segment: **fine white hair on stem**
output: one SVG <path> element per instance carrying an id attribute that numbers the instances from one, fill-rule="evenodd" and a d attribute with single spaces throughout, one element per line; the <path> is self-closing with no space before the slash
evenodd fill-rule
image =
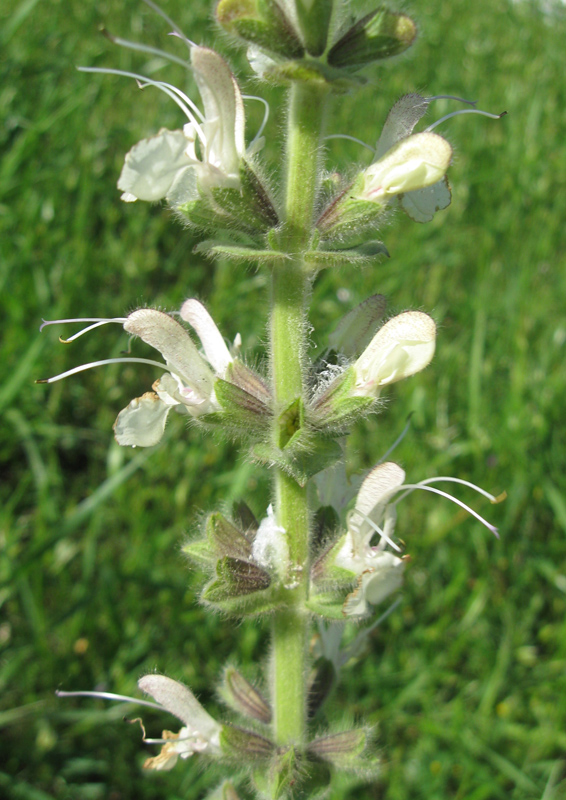
<path id="1" fill-rule="evenodd" d="M 92 362 L 76 367 L 47 379 L 36 380 L 36 383 L 53 383 L 75 374 L 100 366 L 117 363 L 142 363 L 158 367 L 163 370 L 168 371 L 169 369 L 167 365 L 150 359 L 131 357 L 119 357 Z"/>
<path id="2" fill-rule="evenodd" d="M 425 129 L 425 132 L 430 132 L 443 122 L 455 116 L 466 114 L 478 114 L 493 119 L 500 119 L 508 112 L 503 112 L 499 114 L 495 114 L 477 109 L 473 108 L 474 109 L 461 109 L 450 113 L 442 117 L 434 123 Z"/>

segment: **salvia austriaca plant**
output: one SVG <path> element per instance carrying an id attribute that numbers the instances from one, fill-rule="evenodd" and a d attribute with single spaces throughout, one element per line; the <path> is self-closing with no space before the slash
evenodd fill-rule
<path id="1" fill-rule="evenodd" d="M 401 97 L 391 109 L 375 145 L 371 163 L 340 176 L 324 169 L 325 119 L 334 98 L 363 85 L 362 69 L 406 51 L 416 39 L 416 25 L 408 15 L 381 6 L 356 19 L 345 0 L 219 0 L 215 18 L 235 42 L 244 45 L 256 79 L 285 87 L 286 129 L 282 138 L 283 186 L 273 186 L 261 158 L 262 130 L 249 142 L 245 135 L 245 98 L 225 58 L 214 50 L 189 40 L 159 7 L 144 1 L 172 27 L 181 56 L 117 38 L 117 44 L 182 64 L 195 77 L 201 104 L 167 82 L 113 69 L 82 68 L 84 72 L 113 73 L 136 79 L 139 87 L 162 90 L 178 107 L 183 120 L 178 130 L 154 129 L 127 153 L 118 184 L 124 202 L 164 201 L 178 219 L 202 233 L 201 252 L 233 261 L 236 281 L 239 261 L 253 264 L 270 278 L 268 368 L 264 374 L 246 363 L 239 336 L 229 345 L 204 306 L 193 298 L 171 313 L 144 307 L 117 319 L 93 318 L 66 342 L 111 322 L 142 342 L 141 355 L 92 362 L 47 379 L 47 384 L 109 362 L 139 362 L 155 366 L 154 386 L 120 411 L 113 428 L 118 444 L 135 447 L 158 445 L 172 410 L 196 422 L 197 432 L 216 430 L 240 441 L 249 457 L 272 472 L 272 503 L 259 521 L 242 501 L 230 516 L 214 511 L 206 518 L 201 535 L 184 546 L 185 555 L 208 575 L 199 597 L 206 608 L 236 618 L 261 617 L 271 629 L 271 653 L 262 692 L 230 664 L 221 678 L 220 692 L 228 707 L 242 718 L 239 725 L 211 717 L 188 688 L 165 674 L 147 674 L 138 686 L 152 701 L 96 692 L 58 692 L 125 700 L 168 712 L 182 724 L 158 740 L 144 738 L 145 743 L 162 746 L 144 765 L 149 769 L 172 769 L 178 760 L 196 757 L 225 764 L 226 780 L 211 796 L 231 800 L 251 795 L 271 799 L 328 796 L 333 774 L 347 771 L 371 778 L 379 768 L 368 725 L 324 729 L 312 723 L 343 666 L 359 652 L 368 634 L 394 606 L 377 617 L 376 608 L 401 587 L 407 558 L 395 531 L 398 503 L 415 489 L 433 492 L 464 507 L 496 535 L 497 529 L 460 501 L 437 487 L 438 482 L 471 485 L 456 478 L 434 478 L 411 484 L 398 464 L 383 460 L 356 483 L 345 480 L 344 441 L 353 424 L 377 411 L 381 388 L 413 375 L 428 366 L 435 351 L 436 325 L 425 312 L 407 311 L 384 321 L 385 301 L 376 294 L 345 315 L 330 338 L 324 358 L 313 364 L 307 356 L 308 310 L 313 280 L 322 269 L 373 269 L 386 248 L 376 236 L 391 208 L 399 207 L 417 222 L 425 223 L 451 202 L 447 176 L 453 148 L 435 129 L 444 119 L 415 132 L 435 98 L 413 93 Z M 360 632 L 343 644 L 343 632 L 347 624 L 358 623 Z M 479 113 L 471 102 L 446 98 L 469 106 L 452 113 Z M 491 494 L 471 486 L 493 502 Z M 81 320 L 54 320 L 49 325 Z"/>

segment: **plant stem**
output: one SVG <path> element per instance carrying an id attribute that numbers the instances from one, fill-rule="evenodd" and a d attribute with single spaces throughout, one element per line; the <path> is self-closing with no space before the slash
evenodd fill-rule
<path id="1" fill-rule="evenodd" d="M 272 280 L 271 347 L 271 361 L 276 408 L 280 414 L 297 400 L 303 400 L 303 364 L 306 347 L 306 304 L 310 289 L 310 278 L 303 268 L 303 255 L 309 243 L 318 178 L 318 162 L 326 96 L 319 88 L 295 84 L 290 91 L 287 148 L 286 218 L 281 238 L 281 247 L 293 257 L 282 266 L 274 267 Z M 303 606 L 308 594 L 309 525 L 307 490 L 282 470 L 275 469 L 275 496 L 278 523 L 285 528 L 289 551 L 289 566 L 286 577 L 285 606 L 275 612 L 273 622 L 273 658 L 272 663 L 274 731 L 277 744 L 303 746 L 305 735 L 307 651 L 309 620 Z M 276 413 L 273 434 L 274 445 L 280 448 L 285 431 Z"/>

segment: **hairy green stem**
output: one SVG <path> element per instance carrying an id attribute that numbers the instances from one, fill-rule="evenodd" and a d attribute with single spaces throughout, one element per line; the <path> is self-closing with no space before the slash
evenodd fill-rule
<path id="1" fill-rule="evenodd" d="M 279 415 L 304 397 L 303 367 L 306 347 L 306 305 L 310 290 L 310 278 L 303 268 L 303 254 L 309 245 L 318 177 L 318 163 L 326 97 L 318 88 L 296 85 L 291 89 L 288 122 L 285 218 L 280 245 L 292 258 L 283 265 L 274 267 L 272 280 L 271 347 L 271 362 L 276 408 L 273 436 L 274 445 L 281 448 L 289 434 L 289 417 L 280 422 Z M 304 744 L 306 723 L 306 680 L 309 619 L 303 608 L 308 592 L 309 524 L 307 491 L 281 469 L 275 469 L 275 498 L 278 523 L 285 528 L 289 551 L 289 565 L 285 592 L 287 604 L 273 615 L 273 633 L 272 684 L 275 738 L 280 745 L 293 744 L 300 747 Z M 300 413 L 293 420 L 296 427 L 300 426 Z"/>

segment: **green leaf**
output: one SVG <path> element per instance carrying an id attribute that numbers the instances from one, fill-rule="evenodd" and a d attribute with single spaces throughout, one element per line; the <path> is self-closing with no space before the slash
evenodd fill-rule
<path id="1" fill-rule="evenodd" d="M 251 261 L 260 265 L 266 265 L 271 266 L 276 263 L 281 263 L 290 259 L 288 254 L 283 253 L 268 249 L 261 249 L 233 244 L 229 244 L 215 240 L 205 240 L 195 247 L 195 252 L 203 253 L 209 256 L 214 256 L 226 258 L 238 262 L 247 261 Z"/>

